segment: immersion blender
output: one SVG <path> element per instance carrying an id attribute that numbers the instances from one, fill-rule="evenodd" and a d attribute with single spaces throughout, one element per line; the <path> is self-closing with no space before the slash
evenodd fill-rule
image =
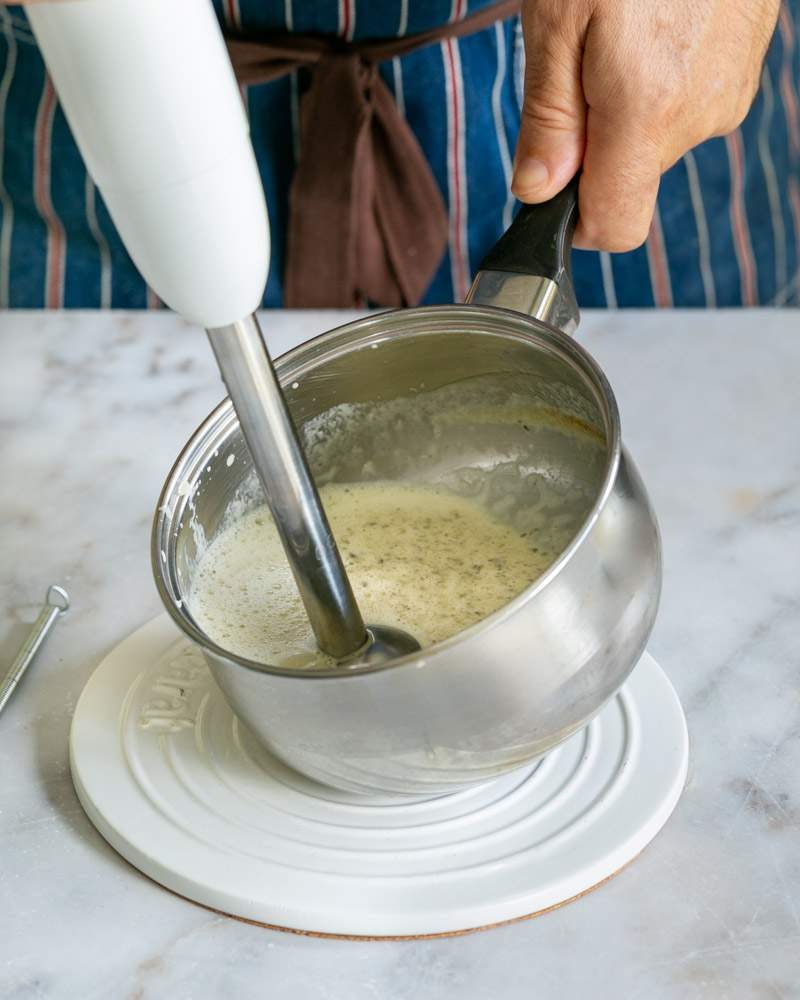
<path id="1" fill-rule="evenodd" d="M 269 231 L 266 205 L 239 90 L 210 0 L 48 0 L 25 8 L 65 114 L 88 169 L 133 260 L 146 281 L 170 308 L 206 329 L 265 493 L 319 647 L 338 661 L 380 661 L 419 650 L 418 642 L 400 630 L 383 626 L 365 626 L 279 386 L 254 312 L 261 302 L 269 267 Z"/>

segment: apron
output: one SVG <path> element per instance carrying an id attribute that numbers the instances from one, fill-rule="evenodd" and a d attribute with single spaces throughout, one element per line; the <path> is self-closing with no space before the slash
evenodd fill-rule
<path id="1" fill-rule="evenodd" d="M 516 203 L 509 193 L 512 160 L 519 124 L 524 56 L 518 15 L 496 20 L 487 0 L 330 0 L 215 0 L 215 7 L 237 65 L 270 214 L 273 257 L 263 305 L 373 305 L 428 304 L 463 300 L 475 267 L 512 218 Z M 663 178 L 651 234 L 642 249 L 620 255 L 575 251 L 573 262 L 576 293 L 582 307 L 800 305 L 800 0 L 785 0 L 764 66 L 760 91 L 743 125 L 729 137 L 709 140 L 685 156 Z M 0 308 L 154 308 L 160 305 L 132 264 L 74 144 L 22 10 L 0 6 Z M 337 173 L 340 188 L 349 190 L 348 227 L 329 223 L 327 241 L 304 229 L 309 191 L 322 190 L 308 117 L 327 91 L 312 84 L 319 67 L 306 48 L 277 72 L 275 58 L 258 46 L 276 34 L 327 37 L 346 47 L 381 40 L 382 49 L 357 65 L 379 76 L 381 86 L 368 88 L 377 129 L 399 117 L 402 126 L 384 133 L 377 157 L 348 159 L 350 174 Z M 309 284 L 302 268 L 314 251 L 338 265 L 323 283 Z M 407 266 L 414 219 L 421 225 L 418 244 L 428 251 L 422 266 Z M 391 164 L 419 158 L 401 177 Z M 426 44 L 403 47 L 399 40 L 419 36 Z M 376 188 L 401 195 L 375 199 Z M 376 202 L 386 210 L 376 215 L 368 205 Z M 329 199 L 334 214 L 341 200 Z"/>

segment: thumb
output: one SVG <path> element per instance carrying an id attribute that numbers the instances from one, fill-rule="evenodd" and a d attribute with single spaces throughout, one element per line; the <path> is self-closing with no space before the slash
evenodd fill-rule
<path id="1" fill-rule="evenodd" d="M 548 200 L 560 191 L 576 173 L 582 162 L 585 139 L 586 107 L 581 81 L 581 63 L 586 24 L 581 25 L 569 11 L 569 6 L 558 0 L 528 0 L 523 5 L 522 18 L 526 58 L 523 106 L 511 190 L 523 202 L 536 203 Z"/>

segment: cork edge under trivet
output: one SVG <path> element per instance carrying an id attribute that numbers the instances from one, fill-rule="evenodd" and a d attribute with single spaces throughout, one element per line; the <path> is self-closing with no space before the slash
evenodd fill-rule
<path id="1" fill-rule="evenodd" d="M 357 942 L 373 941 L 378 942 L 417 941 L 459 937 L 527 921 L 557 910 L 578 900 L 602 887 L 626 869 L 637 860 L 649 845 L 646 846 L 618 869 L 598 882 L 577 894 L 545 908 L 505 920 L 463 929 L 426 934 L 408 935 L 354 935 L 298 929 L 259 921 L 226 912 L 199 902 L 165 886 L 138 869 L 144 877 L 172 895 L 208 912 L 232 919 L 252 926 L 297 936 Z"/>

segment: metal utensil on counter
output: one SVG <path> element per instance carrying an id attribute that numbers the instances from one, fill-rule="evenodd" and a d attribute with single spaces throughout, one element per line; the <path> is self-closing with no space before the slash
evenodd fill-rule
<path id="1" fill-rule="evenodd" d="M 51 585 L 47 591 L 44 605 L 32 626 L 29 634 L 17 654 L 8 672 L 0 685 L 0 712 L 2 712 L 28 668 L 34 659 L 54 624 L 69 609 L 70 601 L 67 591 L 58 585 Z"/>

